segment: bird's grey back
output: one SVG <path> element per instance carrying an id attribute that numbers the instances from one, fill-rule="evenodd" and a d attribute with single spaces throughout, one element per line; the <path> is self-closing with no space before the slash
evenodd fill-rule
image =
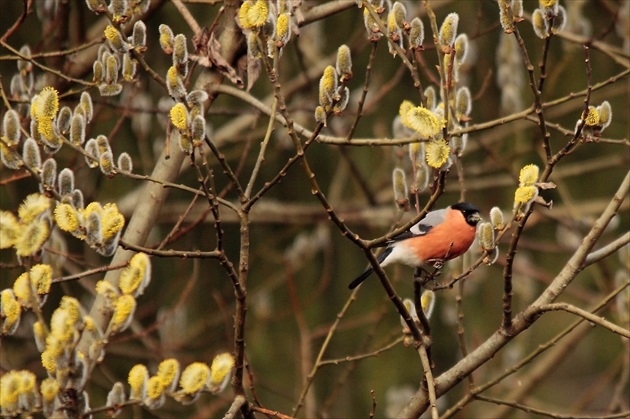
<path id="1" fill-rule="evenodd" d="M 413 234 L 420 235 L 426 234 L 431 228 L 443 222 L 445 218 L 446 209 L 439 209 L 441 210 L 430 211 L 421 221 L 410 228 L 410 230 Z"/>

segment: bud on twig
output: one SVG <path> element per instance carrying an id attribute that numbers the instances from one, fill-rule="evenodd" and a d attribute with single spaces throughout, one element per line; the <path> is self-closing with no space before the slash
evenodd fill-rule
<path id="1" fill-rule="evenodd" d="M 416 17 L 411 21 L 411 26 L 409 34 L 409 39 L 410 47 L 416 49 L 421 48 L 423 43 L 424 37 L 424 27 L 422 22 L 420 18 Z"/>
<path id="2" fill-rule="evenodd" d="M 19 141 L 21 135 L 20 130 L 20 121 L 19 114 L 15 110 L 11 109 L 5 113 L 3 119 L 2 132 L 3 136 L 3 140 L 7 142 L 9 146 L 16 145 Z"/>
<path id="3" fill-rule="evenodd" d="M 394 194 L 395 201 L 397 206 L 402 209 L 406 208 L 409 202 L 408 197 L 408 191 L 405 174 L 403 170 L 399 168 L 395 168 L 392 174 L 392 178 Z"/>
<path id="4" fill-rule="evenodd" d="M 336 60 L 336 70 L 342 82 L 351 79 L 353 75 L 352 70 L 352 61 L 350 49 L 347 45 L 343 44 L 338 48 Z"/>

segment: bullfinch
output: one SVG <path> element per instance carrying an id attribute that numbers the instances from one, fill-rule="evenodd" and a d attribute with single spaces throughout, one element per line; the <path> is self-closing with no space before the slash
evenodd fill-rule
<path id="1" fill-rule="evenodd" d="M 386 248 L 377 259 L 381 267 L 397 262 L 413 267 L 419 267 L 425 262 L 449 260 L 458 257 L 467 251 L 475 239 L 477 225 L 481 219 L 478 209 L 470 203 L 462 202 L 450 206 L 444 209 L 429 212 L 423 219 L 408 230 L 394 237 L 386 243 Z M 353 289 L 361 283 L 375 270 L 369 266 L 365 271 L 349 284 L 349 288 Z"/>

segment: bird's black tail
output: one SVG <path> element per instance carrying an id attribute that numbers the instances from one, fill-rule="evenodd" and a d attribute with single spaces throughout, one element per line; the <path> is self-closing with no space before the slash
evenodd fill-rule
<path id="1" fill-rule="evenodd" d="M 375 271 L 372 267 L 369 267 L 360 275 L 350 283 L 348 287 L 349 289 L 353 289 L 357 287 L 360 284 L 369 276 Z"/>
<path id="2" fill-rule="evenodd" d="M 373 273 L 374 269 L 370 266 L 360 275 L 349 284 L 348 289 L 354 289 Z M 381 264 L 387 257 L 393 249 L 392 247 L 388 247 L 378 256 L 377 261 Z"/>

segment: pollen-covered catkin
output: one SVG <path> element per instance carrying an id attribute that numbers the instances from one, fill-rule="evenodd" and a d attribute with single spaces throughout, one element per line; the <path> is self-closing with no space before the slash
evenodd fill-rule
<path id="1" fill-rule="evenodd" d="M 336 71 L 334 67 L 329 65 L 325 68 L 322 76 L 320 80 L 319 89 L 319 104 L 327 111 L 331 109 L 332 103 L 335 98 L 336 93 L 337 89 L 337 75 Z"/>
<path id="2" fill-rule="evenodd" d="M 442 49 L 447 51 L 449 47 L 453 46 L 457 33 L 458 26 L 459 20 L 459 15 L 456 13 L 450 13 L 444 20 L 440 28 L 439 33 L 439 42 Z"/>
<path id="3" fill-rule="evenodd" d="M 352 61 L 350 49 L 347 45 L 343 44 L 338 48 L 336 60 L 336 70 L 342 82 L 351 79 L 353 75 L 352 70 Z"/>

